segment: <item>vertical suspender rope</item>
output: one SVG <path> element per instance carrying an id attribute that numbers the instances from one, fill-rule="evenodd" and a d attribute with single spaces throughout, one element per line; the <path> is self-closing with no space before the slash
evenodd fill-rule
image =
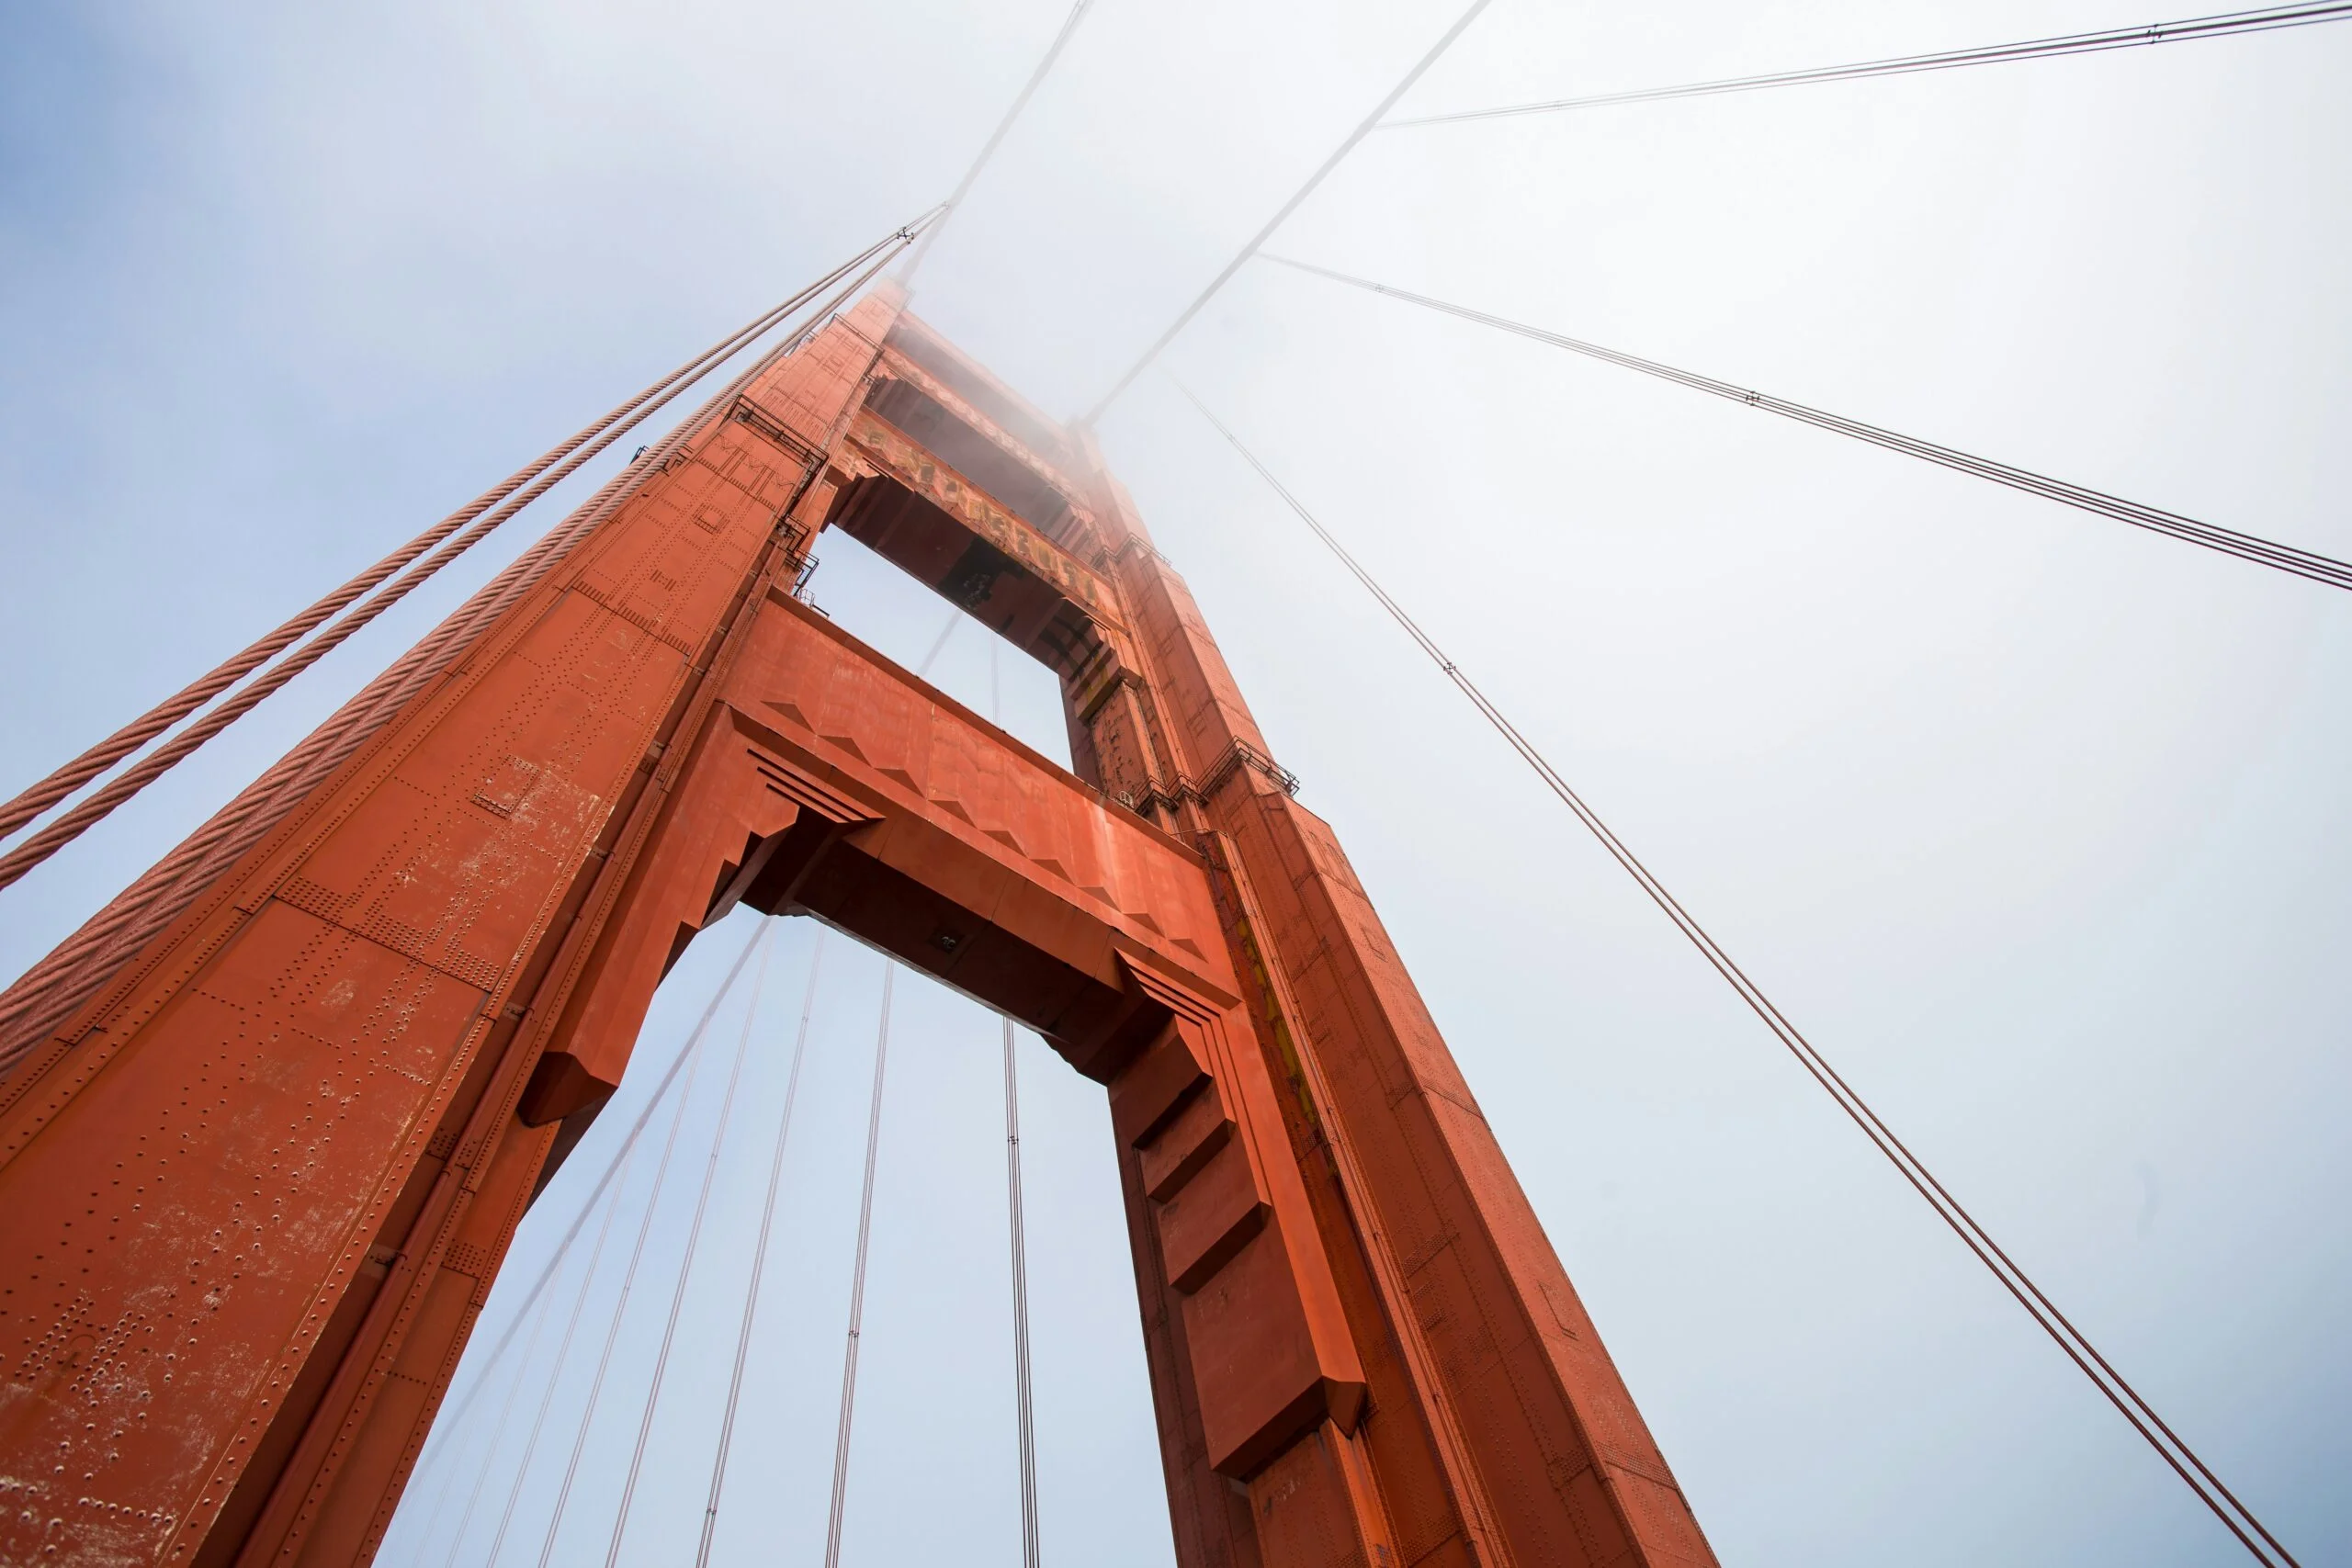
<path id="1" fill-rule="evenodd" d="M 611 1532 L 605 1568 L 616 1568 L 649 1441 L 707 1210 L 707 1204 L 717 1177 L 749 1043 L 757 1021 L 771 944 L 763 944 L 737 1050 L 722 1100 L 657 1356 L 646 1395 L 636 1442 Z M 772 929 L 771 921 L 763 919 L 763 927 Z"/>
<path id="2" fill-rule="evenodd" d="M 825 941 L 825 929 L 820 926 L 773 1151 L 758 1237 L 755 1244 L 707 1497 L 695 1558 L 695 1568 L 707 1568 L 755 1317 L 778 1191 L 819 982 Z"/>
<path id="3" fill-rule="evenodd" d="M 2184 542 L 2340 589 L 2352 590 L 2352 563 L 2202 521 L 1977 456 L 1544 329 L 1326 267 L 1267 254 L 1263 260 L 1659 378 L 1894 451 Z"/>
<path id="4" fill-rule="evenodd" d="M 919 680 L 926 678 L 960 623 L 967 617 L 961 608 L 953 609 L 915 672 Z"/>
<path id="5" fill-rule="evenodd" d="M 614 1156 L 584 1201 L 513 1318 L 483 1362 L 483 1370 L 456 1406 L 435 1417 L 438 1423 L 459 1424 L 489 1379 L 489 1373 L 510 1345 L 524 1315 L 549 1285 L 561 1262 L 605 1191 L 611 1185 L 664 1099 L 669 1088 L 695 1053 L 708 1027 L 758 944 L 765 922 L 753 928 L 684 1043 L 653 1088 Z"/>
<path id="6" fill-rule="evenodd" d="M 846 1490 L 878 1144 L 885 1082 L 892 991 L 898 964 L 890 960 L 886 966 L 869 1116 L 835 1456 L 831 1493 L 824 1568 L 839 1568 L 845 1509 Z"/>
<path id="7" fill-rule="evenodd" d="M 507 1393 L 473 1469 L 475 1480 L 458 1520 L 456 1540 L 461 1540 L 481 1495 L 485 1479 L 510 1425 L 521 1394 L 532 1355 L 553 1305 L 553 1295 L 542 1297 L 529 1315 L 533 1325 L 515 1365 Z M 445 1512 L 456 1481 L 465 1469 L 458 1461 L 468 1432 L 453 1428 L 447 1435 L 443 1483 L 417 1539 L 416 1561 L 424 1562 Z"/>
<path id="8" fill-rule="evenodd" d="M 542 1316 L 551 1309 L 553 1295 L 548 1292 L 587 1220 L 594 1213 L 608 1188 L 613 1190 L 552 1366 L 561 1369 L 581 1316 L 640 1135 L 683 1067 L 694 1057 L 715 1013 L 734 985 L 760 934 L 755 930 L 718 987 L 696 1024 L 646 1100 L 646 1104 L 550 1255 L 547 1264 L 489 1354 L 463 1399 L 436 1416 L 435 1425 L 456 1434 L 461 1432 L 466 1413 L 487 1385 L 516 1333 L 537 1305 Z M 551 1371 L 502 1517 L 498 1540 L 503 1542 L 558 1383 Z M 452 1565 L 483 1488 L 499 1438 L 493 1435 L 450 1548 L 448 1561 Z M 519 1387 L 539 1331 L 535 1325 L 514 1374 Z M 512 1411 L 515 1391 L 512 1390 L 498 1419 L 497 1432 L 503 1434 Z M 443 1460 L 454 1477 L 458 1468 L 453 1449 Z M 430 1542 L 430 1528 L 419 1547 L 420 1561 Z"/>
<path id="9" fill-rule="evenodd" d="M 539 1568 L 548 1568 L 583 1451 L 648 1240 L 659 1213 L 659 1205 L 691 1093 L 695 1069 L 690 1068 L 666 1136 L 661 1164 L 641 1221 L 574 1439 L 564 1477 L 549 1517 L 537 1562 Z M 773 922 L 762 920 L 757 940 L 763 949 Z M 738 1050 L 737 1067 L 750 1038 L 747 1031 Z"/>
<path id="10" fill-rule="evenodd" d="M 485 1564 L 495 1563 L 511 1526 L 554 1397 L 562 1382 L 560 1374 L 585 1309 L 600 1261 L 623 1198 L 627 1168 L 633 1163 L 637 1150 L 633 1146 L 621 1159 L 622 1179 L 615 1183 L 545 1384 L 523 1452 L 517 1464 L 491 1547 L 481 1561 Z M 471 1511 L 472 1503 L 451 1542 L 444 1568 L 455 1568 Z M 486 1462 L 475 1486 L 477 1497 L 489 1469 Z"/>
<path id="11" fill-rule="evenodd" d="M 1025 1223 L 1023 1187 L 1014 1026 L 1011 1017 L 1001 1018 L 1008 1183 L 1010 1252 L 1012 1295 L 1018 1453 L 1023 1530 L 1023 1568 L 1041 1568 L 1041 1536 L 1037 1492 L 1025 1255 Z M 1001 727 L 1001 700 L 999 656 L 1002 639 L 991 639 L 989 650 L 990 719 Z"/>
<path id="12" fill-rule="evenodd" d="M 1379 129 L 1393 130 L 1726 94 L 1791 85 L 1848 81 L 2143 47 L 2178 40 L 2189 41 L 2352 19 L 2352 4 L 2322 3 L 2268 6 L 2261 9 L 1919 55 L 1436 114 L 1385 121 Z"/>
<path id="13" fill-rule="evenodd" d="M 1040 1568 L 1041 1555 L 1026 1285 L 1024 1230 L 1014 1031 L 1012 1019 L 1002 1021 L 1002 1038 L 1017 1411 L 1023 1557 L 1023 1568 Z"/>

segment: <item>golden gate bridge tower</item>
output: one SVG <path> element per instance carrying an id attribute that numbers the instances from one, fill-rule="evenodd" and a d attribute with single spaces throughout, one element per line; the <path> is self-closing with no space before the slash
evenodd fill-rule
<path id="1" fill-rule="evenodd" d="M 1331 829 L 1302 805 L 1194 603 L 1095 444 L 1091 423 L 1372 130 L 1486 3 L 1469 8 L 1085 419 L 1049 418 L 910 311 L 908 277 L 1088 8 L 1083 0 L 949 201 L 852 257 L 0 807 L 3 890 L 722 364 L 747 363 L 0 997 L 0 1564 L 350 1568 L 377 1557 L 525 1213 L 623 1083 L 656 989 L 698 933 L 739 908 L 813 919 L 1001 1015 L 1035 1033 L 1107 1099 L 1179 1568 L 1704 1568 L 1716 1559 Z M 2256 1562 L 2296 1568 L 2288 1551 L 1400 604 L 1244 447 L 1242 452 L 1963 1244 Z M 1072 765 L 1063 768 L 832 623 L 805 592 L 824 534 L 855 538 L 1057 677 Z M 1788 418 L 2328 588 L 2352 590 L 2352 565 L 1371 279 L 1295 263 L 1325 277 Z M 1967 66 L 2352 19 L 2352 0 L 1453 116 L 1544 112 Z M 846 1453 L 875 1156 L 870 1125 L 840 1452 Z M 1018 1309 L 1027 1556 L 1037 1568 L 1024 1335 Z M 1018 1150 L 1007 1080 L 1015 1299 L 1022 1300 Z M 824 1568 L 839 1568 L 842 1458 Z"/>
<path id="2" fill-rule="evenodd" d="M 227 810 L 267 819 L 252 846 L 172 886 L 184 908 L 134 949 L 118 942 L 92 994 L 27 1039 L 0 1094 L 1 1559 L 187 1565 L 363 1562 L 380 1539 L 531 1195 L 619 1083 L 656 985 L 697 931 L 739 906 L 813 917 L 1030 1027 L 1109 1094 L 1178 1552 L 1182 1568 L 1446 1562 L 1701 1564 L 1714 1559 L 1330 829 L 1298 803 L 1193 601 L 1089 437 L 1046 417 L 917 319 L 886 283 L 646 455 L 577 526 L 451 620 L 413 693 L 373 687 L 325 728 L 367 731 L 333 767 L 270 774 Z M 792 591 L 825 529 L 855 536 L 1059 675 L 1076 770 L 1063 770 L 839 629 Z"/>

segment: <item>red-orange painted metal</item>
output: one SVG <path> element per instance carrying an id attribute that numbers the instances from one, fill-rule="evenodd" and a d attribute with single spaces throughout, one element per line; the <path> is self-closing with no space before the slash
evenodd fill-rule
<path id="1" fill-rule="evenodd" d="M 505 1248 L 537 1184 L 621 1080 L 654 987 L 695 931 L 739 904 L 817 917 L 1034 1028 L 1110 1095 L 1180 1561 L 1187 1568 L 1342 1564 L 1710 1564 L 1713 1558 L 1329 829 L 1295 802 L 1192 601 L 1087 438 L 1051 423 L 923 326 L 886 289 L 775 366 L 148 947 L 0 1093 L 0 1561 L 204 1565 L 364 1563 L 373 1555 Z M 1067 773 L 863 646 L 791 596 L 809 541 L 830 525 L 865 540 L 1059 672 L 1078 770 Z"/>

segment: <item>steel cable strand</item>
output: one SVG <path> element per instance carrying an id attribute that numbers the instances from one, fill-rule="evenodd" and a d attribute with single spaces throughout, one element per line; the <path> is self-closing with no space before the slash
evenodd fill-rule
<path id="1" fill-rule="evenodd" d="M 1849 1117 L 2137 1431 L 2258 1558 L 2262 1554 L 2231 1515 L 2213 1505 L 2182 1461 L 2192 1467 L 2291 1564 L 2294 1561 L 2192 1450 L 2010 1258 L 1783 1014 L 1575 793 L 1510 722 L 1458 670 L 1446 666 L 1444 671 L 1644 889 Z M 1383 605 L 1400 617 L 1403 614 L 1382 593 Z M 1442 654 L 1424 640 L 1424 649 L 1442 662 Z"/>
<path id="2" fill-rule="evenodd" d="M 377 732 L 407 698 L 464 652 L 467 640 L 564 554 L 604 515 L 591 501 L 572 519 L 533 547 L 437 628 L 190 837 L 0 995 L 0 1074 L 5 1074 L 107 984 L 123 960 L 182 914 L 210 881 L 267 835 L 294 806 Z M 618 475 L 596 499 L 607 498 L 636 474 Z"/>
<path id="3" fill-rule="evenodd" d="M 530 1314 L 533 1325 L 495 1420 L 474 1469 L 474 1479 L 450 1543 L 447 1561 L 453 1562 L 484 1493 L 491 1468 L 511 1424 L 529 1370 L 530 1359 L 551 1312 L 553 1295 L 540 1301 L 537 1310 Z M 414 1560 L 422 1563 L 426 1558 L 449 1490 L 462 1469 L 458 1461 L 464 1433 L 451 1427 L 444 1483 L 432 1515 L 420 1536 Z M 584 1276 L 581 1286 L 583 1295 L 589 1283 Z"/>
<path id="4" fill-rule="evenodd" d="M 460 1470 L 455 1461 L 434 1450 L 428 1452 L 416 1467 L 411 1484 L 426 1474 L 430 1465 L 438 1464 L 442 1473 L 441 1486 L 420 1530 L 418 1549 L 412 1555 L 412 1561 L 422 1562 L 427 1555 L 432 1538 L 436 1534 Z M 487 1450 L 482 1458 L 485 1463 L 489 1456 Z M 457 1439 L 451 1438 L 448 1446 L 454 1446 Z"/>
<path id="5" fill-rule="evenodd" d="M 403 1495 L 436 1466 L 441 1472 L 441 1484 L 418 1532 L 414 1561 L 423 1562 L 446 1515 L 456 1480 L 464 1472 L 457 1458 L 465 1449 L 465 1438 L 472 1434 L 461 1430 L 443 1429 L 441 1443 L 431 1445 L 415 1468 Z M 496 1424 L 482 1447 L 475 1469 L 478 1482 L 503 1438 L 519 1394 L 530 1348 L 534 1350 L 548 1314 L 545 1303 L 536 1315 L 522 1365 L 518 1365 Z M 471 1513 L 471 1502 L 459 1520 L 460 1535 Z"/>
<path id="6" fill-rule="evenodd" d="M 711 1480 L 696 1551 L 695 1568 L 707 1568 L 762 1285 L 780 1184 L 821 968 L 826 931 L 820 927 L 812 955 L 811 966 L 779 1117 L 758 1235 L 755 1242 L 712 1471 Z"/>
<path id="7" fill-rule="evenodd" d="M 688 1229 L 660 1347 L 648 1388 L 633 1451 L 612 1528 L 605 1568 L 616 1568 L 624 1538 L 694 1266 L 712 1190 L 715 1186 L 748 1049 L 758 1015 L 772 944 L 763 944 L 739 1043 L 720 1104 L 692 1219 Z"/>
<path id="8" fill-rule="evenodd" d="M 0 857 L 0 889 L 10 886 L 63 847 L 364 627 L 513 513 L 502 509 L 454 541 L 441 554 L 400 579 L 220 705 L 48 826 Z M 550 485 L 568 476 L 569 468 L 543 481 Z M 599 446 L 582 456 L 583 463 L 603 448 Z M 535 494 L 517 501 L 517 508 Z"/>
<path id="9" fill-rule="evenodd" d="M 720 417 L 750 384 L 776 362 L 797 350 L 838 308 L 873 278 L 891 258 L 886 254 L 814 313 L 809 326 L 776 345 L 709 400 L 692 416 L 640 456 L 634 467 L 612 481 L 565 528 L 552 551 L 516 572 L 511 582 L 503 577 L 469 606 L 469 615 L 448 628 L 449 636 L 379 705 L 378 725 L 467 656 L 479 637 L 516 602 L 533 590 L 636 493 L 644 479 L 665 467 L 677 452 Z M 894 233 L 892 243 L 901 246 L 937 215 L 933 212 Z"/>
<path id="10" fill-rule="evenodd" d="M 403 678 L 424 663 L 459 616 L 456 616 L 362 690 L 302 742 L 8 987 L 0 997 L 0 1071 L 3 1076 L 110 980 L 121 961 L 183 913 L 205 886 L 275 826 L 291 802 L 300 798 L 374 730 L 365 720 L 382 721 Z M 469 608 L 529 563 L 521 558 L 462 608 Z"/>
<path id="11" fill-rule="evenodd" d="M 1311 264 L 1268 254 L 1264 260 L 1654 377 L 1866 442 L 2149 531 L 2337 588 L 2352 590 L 2352 563 L 2200 521 L 1928 442 L 1521 322 Z"/>
<path id="12" fill-rule="evenodd" d="M 106 987 L 124 961 L 185 912 L 209 882 L 258 843 L 291 807 L 344 762 L 419 690 L 463 656 L 481 631 L 556 567 L 686 440 L 707 425 L 754 378 L 805 342 L 806 331 L 786 340 L 711 399 L 691 419 L 640 457 L 569 519 L 473 596 L 422 643 L 349 703 L 300 747 L 0 995 L 0 1078 L 15 1070 L 47 1037 Z M 819 326 L 888 265 L 895 247 L 818 310 L 811 321 Z M 938 216 L 937 208 L 892 234 L 889 245 L 900 248 Z M 259 787 L 274 778 L 285 781 L 270 791 Z M 311 763 L 293 777 L 298 757 Z"/>
<path id="13" fill-rule="evenodd" d="M 1010 1258 L 1012 1290 L 1017 1430 L 1023 1568 L 1042 1568 L 1041 1527 L 1037 1493 L 1032 1369 L 1025 1255 L 1025 1223 L 1019 1117 L 1017 1061 L 1012 1020 L 1001 1018 L 1007 1152 Z M 989 720 L 1001 728 L 1001 638 L 989 641 Z"/>
<path id="14" fill-rule="evenodd" d="M 1189 400 L 1511 746 L 1767 1026 L 1872 1144 L 2136 1431 L 2257 1561 L 2300 1568 L 2293 1556 L 2143 1399 L 1899 1138 L 1533 746 L 1340 542 L 1189 389 L 1182 389 Z"/>
<path id="15" fill-rule="evenodd" d="M 594 532 L 630 499 L 647 478 L 665 466 L 685 444 L 706 430 L 754 379 L 798 347 L 811 333 L 876 275 L 895 253 L 937 217 L 936 209 L 889 235 L 884 245 L 889 251 L 812 313 L 809 325 L 774 346 L 702 405 L 689 418 L 648 448 L 537 546 L 466 603 L 414 654 L 430 657 L 431 669 L 422 668 L 424 657 L 411 659 L 420 669 L 377 707 L 393 711 L 447 665 L 461 658 L 482 630 L 559 565 L 585 536 Z"/>
<path id="16" fill-rule="evenodd" d="M 515 1515 L 556 1393 L 564 1384 L 561 1375 L 588 1302 L 594 1278 L 623 1198 L 627 1169 L 634 1162 L 635 1147 L 623 1154 L 619 1163 L 623 1180 L 616 1184 L 605 1210 L 535 1413 L 533 1422 L 509 1488 L 489 1551 L 481 1560 L 485 1567 L 497 1562 Z M 442 1568 L 455 1568 L 465 1533 L 462 1526 L 451 1542 Z M 681 1094 L 677 1114 L 683 1115 L 685 1096 Z M 687 1054 L 695 1055 L 691 1043 Z"/>
<path id="17" fill-rule="evenodd" d="M 2297 5 L 1934 53 L 1408 118 L 1385 121 L 1378 129 L 1395 130 L 1750 91 L 1782 86 L 1856 80 L 2133 48 L 2163 42 L 2199 40 L 2337 21 L 2352 17 L 2352 3 Z"/>
<path id="18" fill-rule="evenodd" d="M 508 1321 L 506 1328 L 481 1361 L 481 1370 L 455 1405 L 436 1416 L 436 1422 L 459 1423 L 490 1380 L 491 1373 L 513 1340 L 524 1316 L 553 1280 L 561 1262 L 608 1187 L 615 1181 L 621 1164 L 634 1148 L 673 1083 L 699 1045 L 716 1014 L 752 956 L 764 928 L 763 922 L 752 929 L 682 1046 L 650 1090 L 641 1109 L 552 1251 L 546 1265 Z"/>
<path id="19" fill-rule="evenodd" d="M 659 1213 L 659 1201 L 666 1184 L 695 1073 L 690 1068 L 667 1134 L 654 1184 L 637 1236 L 579 1423 L 562 1482 L 548 1519 L 537 1562 L 539 1568 L 548 1566 L 623 1324 L 648 1240 Z M 738 1074 L 751 1035 L 747 1028 L 739 1044 L 732 1074 Z M 762 919 L 757 939 L 763 951 L 773 927 L 772 921 Z"/>
<path id="20" fill-rule="evenodd" d="M 736 331 L 571 436 L 207 673 L 0 806 L 0 836 L 8 835 L 173 725 L 466 525 L 503 502 L 655 397 L 693 382 L 889 242 L 884 241 Z"/>
<path id="21" fill-rule="evenodd" d="M 252 683 L 50 825 L 0 858 L 0 888 L 7 887 L 354 635 L 684 391 L 710 367 L 663 389 L 649 389 L 635 409 L 453 538 L 445 536 L 437 548 Z M 885 241 L 803 292 L 792 308 L 889 243 Z M 754 323 L 758 336 L 781 318 L 774 313 Z M 135 748 L 136 742 L 116 752 L 116 759 Z M 60 789 L 49 796 L 53 801 L 68 791 Z M 157 725 L 142 739 L 168 726 Z"/>
<path id="22" fill-rule="evenodd" d="M 223 839 L 264 812 L 301 795 L 320 774 L 319 757 L 366 718 L 387 711 L 390 694 L 440 645 L 437 640 L 462 615 L 529 564 L 527 557 L 516 561 L 400 661 L 374 679 L 330 718 L 24 975 L 0 996 L 0 1074 L 4 1074 L 51 1028 L 84 1004 L 113 972 L 93 973 L 143 942 L 184 911 L 190 898 L 173 899 L 174 887 L 202 884 L 251 844 L 240 840 L 225 855 L 214 852 Z M 20 1021 L 37 1008 L 42 1015 L 28 1031 Z M 555 541 L 552 535 L 532 547 L 537 552 Z M 134 920 L 142 922 L 128 938 L 120 935 Z"/>
<path id="23" fill-rule="evenodd" d="M 463 654 L 479 632 L 538 583 L 581 540 L 612 516 L 650 474 L 662 468 L 680 448 L 707 427 L 755 378 L 806 340 L 806 330 L 771 349 L 704 403 L 694 414 L 646 450 L 526 557 L 519 559 L 467 603 L 404 662 L 417 667 L 410 679 L 375 706 L 380 711 L 395 710 L 443 668 Z M 814 313 L 812 324 L 820 324 L 887 265 L 890 254 L 885 254 Z M 936 210 L 894 232 L 880 247 L 893 254 L 933 220 Z"/>
<path id="24" fill-rule="evenodd" d="M 1255 234 L 1114 384 L 1076 423 L 1082 427 L 1092 427 L 1110 407 L 1238 271 L 1378 124 L 1410 88 L 1441 58 L 1482 13 L 1490 0 L 1473 0 L 1466 9 Z"/>
<path id="25" fill-rule="evenodd" d="M 947 221 L 959 208 L 1075 33 L 1095 0 L 1077 0 L 1036 67 L 942 207 L 940 220 L 908 254 L 897 277 L 901 284 L 910 288 L 915 274 Z"/>
<path id="26" fill-rule="evenodd" d="M 881 1122 L 893 985 L 898 964 L 888 960 L 885 970 L 865 1159 L 836 1446 L 830 1498 L 824 1568 L 839 1568 L 845 1514 L 845 1504 L 879 1135 Z"/>
<path id="27" fill-rule="evenodd" d="M 1012 1021 L 1001 1020 L 1010 1223 L 1009 1226 L 1012 1293 L 1019 1468 L 1024 1568 L 1041 1568 L 1040 1523 L 1037 1491 L 1022 1172 L 1015 1044 Z"/>
<path id="28" fill-rule="evenodd" d="M 484 1368 L 457 1408 L 442 1417 L 454 1424 L 461 1419 L 474 1398 L 488 1382 L 492 1370 L 538 1292 L 552 1280 L 561 1261 L 609 1182 L 613 1189 L 595 1240 L 518 1465 L 485 1564 L 495 1563 L 510 1528 L 556 1391 L 562 1384 L 560 1376 L 583 1313 L 593 1281 L 624 1193 L 628 1173 L 640 1146 L 639 1137 L 683 1066 L 688 1069 L 677 1100 L 653 1190 L 649 1196 L 646 1223 L 650 1224 L 691 1093 L 708 1025 L 734 986 L 746 962 L 765 933 L 765 923 L 755 929 L 711 998 L 698 1021 L 655 1087 L 639 1118 L 556 1248 L 549 1263 L 485 1361 Z M 463 1526 L 452 1542 L 447 1568 L 453 1568 L 463 1539 Z M 641 1253 L 645 1232 L 641 1225 L 637 1246 Z M 620 1306 L 626 1306 L 627 1286 L 625 1282 Z"/>
<path id="29" fill-rule="evenodd" d="M 2088 1379 L 2251 1551 L 2261 1553 L 2233 1517 L 2208 1499 L 2183 1463 L 2184 1459 L 2268 1540 L 2270 1535 L 2146 1403 L 1941 1184 L 1729 957 L 1511 725 L 1457 669 L 1444 668 L 1447 675 L 1634 879 L 1832 1099 Z M 1403 615 L 1384 594 L 1379 596 L 1393 615 Z M 1442 661 L 1433 645 L 1423 642 L 1424 649 Z"/>

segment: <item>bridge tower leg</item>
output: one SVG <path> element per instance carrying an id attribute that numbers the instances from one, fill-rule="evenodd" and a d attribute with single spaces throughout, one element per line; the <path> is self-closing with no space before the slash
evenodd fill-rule
<path id="1" fill-rule="evenodd" d="M 620 1080 L 655 986 L 695 931 L 738 905 L 816 917 L 1033 1028 L 1110 1097 L 1180 1563 L 1185 1568 L 1713 1563 L 1702 1536 L 1330 829 L 1295 800 L 1190 597 L 1087 437 L 1046 420 L 883 291 L 767 370 L 325 780 L 281 807 L 277 826 L 0 1084 L 0 1560 L 216 1568 L 364 1563 L 372 1558 L 522 1213 Z M 1076 773 L 1060 768 L 876 654 L 794 596 L 812 541 L 828 526 L 865 541 L 1059 673 Z"/>

